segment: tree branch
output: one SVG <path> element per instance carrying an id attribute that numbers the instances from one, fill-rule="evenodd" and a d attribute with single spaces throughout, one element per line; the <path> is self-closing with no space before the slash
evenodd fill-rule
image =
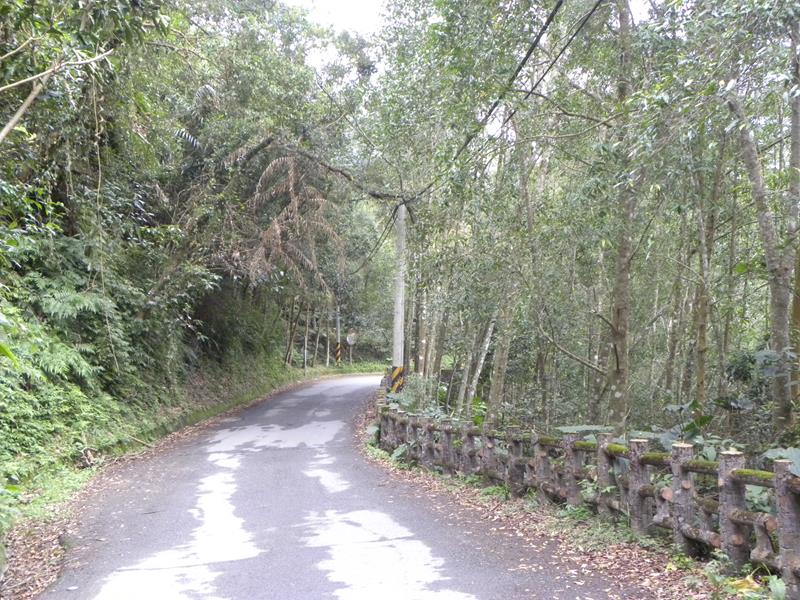
<path id="1" fill-rule="evenodd" d="M 34 42 L 42 38 L 38 36 L 34 36 L 29 38 L 18 47 L 8 52 L 0 57 L 0 62 L 1 62 L 11 57 L 25 49 L 29 45 Z"/>
<path id="2" fill-rule="evenodd" d="M 52 73 L 50 73 L 34 84 L 29 94 L 23 102 L 21 106 L 6 124 L 0 132 L 0 143 L 1 145 L 9 133 L 13 130 L 35 100 L 45 87 Z"/>
<path id="3" fill-rule="evenodd" d="M 286 149 L 314 162 L 327 171 L 344 179 L 351 185 L 363 193 L 375 199 L 382 200 L 390 200 L 405 204 L 414 199 L 413 197 L 395 193 L 375 190 L 371 189 L 359 182 L 357 178 L 351 173 L 339 167 L 329 164 L 321 158 L 303 149 L 289 145 L 283 145 Z"/>
<path id="4" fill-rule="evenodd" d="M 105 52 L 92 58 L 78 61 L 58 62 L 45 71 L 21 80 L 0 87 L 0 93 L 27 83 L 47 77 L 63 69 L 67 68 L 87 65 L 101 60 L 109 56 L 114 50 L 113 48 Z"/>
<path id="5" fill-rule="evenodd" d="M 570 358 L 604 376 L 607 376 L 606 371 L 585 359 L 571 352 L 562 346 L 544 331 L 544 330 L 539 323 L 539 330 L 542 335 L 561 352 Z"/>

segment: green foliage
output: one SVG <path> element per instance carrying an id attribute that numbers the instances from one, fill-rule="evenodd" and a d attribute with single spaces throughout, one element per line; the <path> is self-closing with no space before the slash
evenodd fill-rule
<path id="1" fill-rule="evenodd" d="M 397 446 L 391 454 L 391 460 L 399 462 L 403 460 L 408 451 L 408 445 L 404 443 Z"/>
<path id="2" fill-rule="evenodd" d="M 800 448 L 789 447 L 791 448 L 773 448 L 768 450 L 762 454 L 763 457 L 772 460 L 779 459 L 783 459 L 791 461 L 790 472 L 797 476 L 800 476 Z"/>
<path id="3" fill-rule="evenodd" d="M 766 578 L 771 600 L 787 600 L 787 588 L 785 582 L 780 577 L 772 575 Z"/>
<path id="4" fill-rule="evenodd" d="M 510 490 L 507 485 L 504 484 L 500 485 L 494 485 L 483 488 L 480 492 L 482 497 L 491 498 L 502 500 L 507 500 L 511 498 Z"/>
<path id="5" fill-rule="evenodd" d="M 713 593 L 712 598 L 721 600 L 729 598 L 737 598 L 745 600 L 785 600 L 787 591 L 785 582 L 777 575 L 769 574 L 764 567 L 752 567 L 746 564 L 737 576 L 728 558 L 724 553 L 718 551 L 714 553 L 713 559 L 707 563 L 703 570 L 703 574 L 712 587 Z M 685 557 L 675 556 L 674 561 L 685 560 L 692 560 Z"/>
<path id="6" fill-rule="evenodd" d="M 596 482 L 589 479 L 582 479 L 578 482 L 580 490 L 581 496 L 586 503 L 597 497 L 598 493 L 598 487 Z"/>
<path id="7" fill-rule="evenodd" d="M 372 424 L 366 427 L 365 433 L 368 437 L 368 445 L 373 446 L 377 446 L 380 428 L 377 424 Z"/>
<path id="8" fill-rule="evenodd" d="M 465 485 L 472 486 L 480 486 L 483 482 L 483 478 L 476 474 L 470 474 L 468 475 L 462 476 L 462 480 Z"/>
<path id="9" fill-rule="evenodd" d="M 747 504 L 748 510 L 775 514 L 776 511 L 773 502 L 773 497 L 768 488 L 762 486 L 746 485 L 745 494 L 745 499 Z"/>
<path id="10" fill-rule="evenodd" d="M 579 522 L 586 522 L 593 518 L 593 514 L 589 508 L 584 505 L 572 506 L 574 505 L 565 505 L 558 513 L 559 517 L 568 519 Z"/>

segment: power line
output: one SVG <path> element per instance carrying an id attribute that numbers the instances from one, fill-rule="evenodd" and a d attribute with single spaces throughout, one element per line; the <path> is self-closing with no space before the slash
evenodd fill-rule
<path id="1" fill-rule="evenodd" d="M 545 21 L 534 39 L 531 43 L 524 57 L 520 62 L 509 79 L 504 89 L 491 106 L 475 130 L 470 134 L 466 138 L 453 157 L 451 161 L 455 161 L 463 152 L 477 135 L 486 125 L 494 112 L 508 93 L 512 88 L 517 78 L 537 48 L 543 36 L 551 24 L 563 4 L 564 0 L 558 0 Z"/>
<path id="2" fill-rule="evenodd" d="M 552 23 L 563 4 L 565 0 L 558 0 L 532 42 L 523 58 L 518 64 L 502 91 L 490 107 L 474 131 L 468 134 L 453 156 L 450 162 L 455 162 L 477 136 L 485 128 L 494 112 L 512 88 L 517 78 L 540 44 L 542 38 Z M 522 102 L 528 100 L 570 46 L 589 20 L 605 0 L 597 0 L 589 12 L 583 17 L 577 27 L 560 50 L 523 98 Z M 401 200 L 394 208 L 376 244 L 368 254 L 364 262 L 356 271 L 358 271 L 369 262 L 388 236 L 394 223 L 399 205 L 403 204 L 407 205 L 417 200 L 434 187 L 444 174 L 433 178 L 423 189 L 408 198 Z M 519 110 L 514 108 L 506 117 L 501 125 L 502 129 Z"/>
<path id="3" fill-rule="evenodd" d="M 597 0 L 591 9 L 582 19 L 578 26 L 561 49 L 542 74 L 533 85 L 531 89 L 527 92 L 522 101 L 523 102 L 527 101 L 535 91 L 539 85 L 549 73 L 561 57 L 597 10 L 605 0 Z M 516 113 L 518 109 L 513 109 L 503 122 L 501 128 L 507 124 Z"/>
<path id="4" fill-rule="evenodd" d="M 512 88 L 517 78 L 538 47 L 544 35 L 552 23 L 565 0 L 557 0 L 529 47 L 524 57 L 518 64 L 505 86 L 475 129 L 468 135 L 450 160 L 451 163 L 455 162 L 475 138 L 485 127 L 494 112 Z M 430 191 L 444 175 L 443 173 L 433 178 L 422 190 L 400 203 L 407 205 L 417 200 L 426 193 Z"/>

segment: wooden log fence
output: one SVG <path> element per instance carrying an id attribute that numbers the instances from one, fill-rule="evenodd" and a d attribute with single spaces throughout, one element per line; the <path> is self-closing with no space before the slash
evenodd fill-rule
<path id="1" fill-rule="evenodd" d="M 600 435 L 597 442 L 583 440 L 579 434 L 569 434 L 562 437 L 542 436 L 513 427 L 503 431 L 479 428 L 471 423 L 448 420 L 437 420 L 391 408 L 380 393 L 377 403 L 380 447 L 391 453 L 402 447 L 404 459 L 451 474 L 479 475 L 488 482 L 507 485 L 512 495 L 521 496 L 533 488 L 556 500 L 575 506 L 589 504 L 601 514 L 625 516 L 635 532 L 643 534 L 655 527 L 671 530 L 676 545 L 691 556 L 712 548 L 723 551 L 736 569 L 750 562 L 780 572 L 786 584 L 789 598 L 800 600 L 800 479 L 790 472 L 790 461 L 774 461 L 774 472 L 746 469 L 744 454 L 734 451 L 722 452 L 718 462 L 698 459 L 691 444 L 674 443 L 669 453 L 650 451 L 647 439 L 632 439 L 627 446 L 615 443 L 610 435 Z M 747 509 L 746 485 L 772 490 L 774 514 Z"/>

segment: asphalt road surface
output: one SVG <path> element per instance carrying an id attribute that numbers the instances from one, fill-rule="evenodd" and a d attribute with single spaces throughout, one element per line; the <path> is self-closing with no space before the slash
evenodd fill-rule
<path id="1" fill-rule="evenodd" d="M 511 600 L 524 598 L 600 600 L 614 584 L 573 574 L 549 552 L 537 557 L 524 541 L 500 535 L 484 522 L 466 525 L 435 510 L 426 494 L 364 459 L 355 445 L 351 421 L 380 381 L 376 376 L 326 380 L 278 395 L 146 459 L 126 464 L 115 476 L 116 480 L 81 511 L 81 522 L 59 579 L 43 597 L 47 599 L 126 600 L 222 599 L 233 600 L 279 599 L 400 600 Z M 528 565 L 520 569 L 521 556 Z"/>

